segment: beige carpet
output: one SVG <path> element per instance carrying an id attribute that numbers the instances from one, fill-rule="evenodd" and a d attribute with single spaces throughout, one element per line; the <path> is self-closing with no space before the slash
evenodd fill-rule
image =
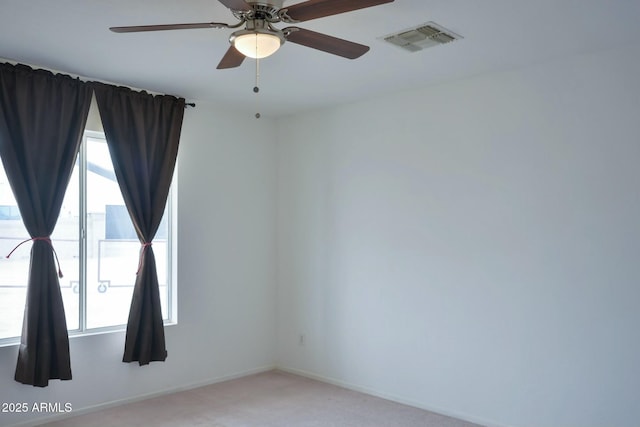
<path id="1" fill-rule="evenodd" d="M 107 409 L 43 425 L 51 427 L 110 427 L 114 426 L 175 427 L 197 426 L 220 427 L 426 427 L 478 427 L 478 425 L 407 406 L 298 376 L 276 371 L 272 371 Z"/>

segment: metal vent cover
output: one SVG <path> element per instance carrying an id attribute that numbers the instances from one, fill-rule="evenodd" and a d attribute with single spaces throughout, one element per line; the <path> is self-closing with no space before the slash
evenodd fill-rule
<path id="1" fill-rule="evenodd" d="M 451 42 L 462 38 L 462 37 L 443 27 L 433 22 L 428 22 L 424 24 L 381 37 L 381 39 L 393 45 L 401 48 L 410 52 L 416 52 L 428 48 Z"/>

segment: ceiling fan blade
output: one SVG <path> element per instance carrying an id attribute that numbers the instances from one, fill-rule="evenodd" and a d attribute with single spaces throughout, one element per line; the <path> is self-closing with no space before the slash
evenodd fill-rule
<path id="1" fill-rule="evenodd" d="M 223 69 L 234 68 L 240 66 L 246 57 L 241 53 L 234 47 L 230 46 L 218 65 L 216 69 Z"/>
<path id="2" fill-rule="evenodd" d="M 233 10 L 244 11 L 248 11 L 252 10 L 251 6 L 250 6 L 243 0 L 219 0 L 220 4 L 221 3 L 228 8 Z"/>
<path id="3" fill-rule="evenodd" d="M 229 24 L 221 23 L 209 22 L 211 23 L 194 23 L 178 24 L 156 25 L 129 26 L 113 27 L 108 28 L 113 32 L 122 33 L 154 31 L 173 30 L 193 29 L 212 28 L 228 28 Z"/>
<path id="4" fill-rule="evenodd" d="M 350 59 L 355 59 L 368 52 L 370 48 L 367 46 L 338 38 L 309 30 L 295 27 L 288 27 L 283 30 L 287 35 L 285 40 L 298 44 Z"/>
<path id="5" fill-rule="evenodd" d="M 308 1 L 281 8 L 286 11 L 286 15 L 290 18 L 291 22 L 301 22 L 323 17 L 334 15 L 392 2 L 395 0 L 306 0 Z"/>

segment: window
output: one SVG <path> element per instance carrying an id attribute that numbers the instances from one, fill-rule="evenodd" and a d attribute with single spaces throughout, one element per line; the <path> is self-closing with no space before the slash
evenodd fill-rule
<path id="1" fill-rule="evenodd" d="M 118 186 L 104 135 L 86 131 L 55 229 L 51 237 L 64 276 L 60 281 L 68 329 L 71 335 L 104 330 L 121 329 L 126 324 L 139 260 L 140 245 Z M 22 222 L 18 208 L 3 168 L 0 162 L 0 274 L 0 342 L 13 343 L 21 332 L 30 257 L 30 242 L 16 249 L 9 259 L 5 258 L 19 243 L 30 238 Z M 159 281 L 162 310 L 165 321 L 174 321 L 172 266 L 171 223 L 172 203 L 170 194 L 163 220 L 153 242 Z"/>

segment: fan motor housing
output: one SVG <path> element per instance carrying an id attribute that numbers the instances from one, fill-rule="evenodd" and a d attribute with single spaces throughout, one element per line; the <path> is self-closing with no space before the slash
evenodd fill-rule
<path id="1" fill-rule="evenodd" d="M 251 6 L 251 10 L 247 12 L 241 11 L 234 12 L 238 18 L 246 20 L 263 20 L 274 23 L 280 21 L 279 12 L 282 6 L 283 0 L 270 0 L 268 1 L 245 1 Z"/>
<path id="2" fill-rule="evenodd" d="M 253 6 L 266 6 L 278 9 L 282 8 L 283 4 L 283 0 L 269 0 L 257 1 L 245 0 L 245 2 Z"/>

